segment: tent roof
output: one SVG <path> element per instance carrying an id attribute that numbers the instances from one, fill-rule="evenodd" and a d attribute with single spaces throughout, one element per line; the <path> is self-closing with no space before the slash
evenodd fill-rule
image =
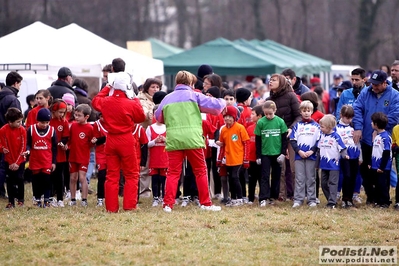
<path id="1" fill-rule="evenodd" d="M 199 66 L 203 64 L 207 64 L 211 65 L 214 71 L 220 75 L 264 75 L 267 73 L 274 73 L 275 68 L 275 64 L 267 61 L 258 52 L 236 44 L 223 38 L 218 38 L 181 53 L 163 59 L 165 74 L 175 74 L 181 70 L 186 70 L 196 74 Z"/>
<path id="2" fill-rule="evenodd" d="M 147 41 L 149 41 L 151 44 L 153 57 L 157 59 L 162 59 L 172 55 L 177 54 L 184 51 L 184 49 L 170 45 L 157 39 L 153 38 L 148 38 Z"/>

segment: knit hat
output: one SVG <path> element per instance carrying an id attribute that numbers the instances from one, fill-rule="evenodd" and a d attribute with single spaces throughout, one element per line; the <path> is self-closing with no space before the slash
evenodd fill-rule
<path id="1" fill-rule="evenodd" d="M 165 96 L 167 95 L 167 93 L 163 91 L 157 91 L 153 96 L 153 100 L 154 104 L 160 104 Z"/>
<path id="2" fill-rule="evenodd" d="M 63 101 L 57 101 L 51 105 L 51 111 L 56 111 L 61 109 L 65 109 L 67 108 L 67 104 Z"/>
<path id="3" fill-rule="evenodd" d="M 62 96 L 62 100 L 63 100 L 68 104 L 74 106 L 75 106 L 75 97 L 70 93 L 66 93 Z"/>
<path id="4" fill-rule="evenodd" d="M 207 93 L 211 94 L 214 98 L 219 98 L 221 97 L 220 88 L 217 87 L 217 86 L 214 86 L 210 87 L 207 91 Z"/>
<path id="5" fill-rule="evenodd" d="M 236 100 L 238 103 L 242 103 L 244 102 L 250 97 L 251 93 L 248 89 L 244 88 L 240 88 L 236 90 Z"/>
<path id="6" fill-rule="evenodd" d="M 201 65 L 198 69 L 197 72 L 197 76 L 202 79 L 204 78 L 204 76 L 208 75 L 213 73 L 213 70 L 211 66 L 207 65 L 203 64 L 205 65 Z"/>
<path id="7" fill-rule="evenodd" d="M 310 80 L 311 85 L 320 85 L 321 83 L 321 82 L 320 78 L 316 77 L 312 78 Z"/>
<path id="8" fill-rule="evenodd" d="M 224 112 L 223 117 L 228 115 L 233 117 L 235 122 L 237 119 L 237 108 L 233 106 L 227 106 L 226 109 L 225 114 Z"/>
<path id="9" fill-rule="evenodd" d="M 58 77 L 61 78 L 66 78 L 67 76 L 71 76 L 72 78 L 72 73 L 70 69 L 66 67 L 63 67 L 59 69 L 58 73 Z"/>
<path id="10" fill-rule="evenodd" d="M 43 108 L 39 110 L 37 116 L 36 120 L 39 121 L 46 122 L 51 120 L 51 114 L 50 110 L 46 108 Z"/>

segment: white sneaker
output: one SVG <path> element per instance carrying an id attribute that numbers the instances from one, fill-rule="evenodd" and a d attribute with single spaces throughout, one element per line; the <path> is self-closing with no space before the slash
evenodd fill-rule
<path id="1" fill-rule="evenodd" d="M 168 213 L 171 213 L 172 211 L 172 210 L 169 206 L 165 206 L 164 208 L 163 206 L 163 210 Z"/>
<path id="2" fill-rule="evenodd" d="M 84 207 L 88 207 L 88 202 L 86 201 L 81 201 L 81 206 Z"/>
<path id="3" fill-rule="evenodd" d="M 237 199 L 235 202 L 235 204 L 231 206 L 242 206 L 244 203 L 243 199 Z"/>
<path id="4" fill-rule="evenodd" d="M 243 197 L 242 199 L 244 204 L 247 204 L 249 201 L 247 197 Z"/>
<path id="5" fill-rule="evenodd" d="M 68 193 L 66 193 L 64 198 L 67 200 L 71 198 L 71 194 L 69 189 L 67 192 Z"/>
<path id="6" fill-rule="evenodd" d="M 307 205 L 310 207 L 316 207 L 317 205 L 317 203 L 316 202 L 312 202 Z"/>
<path id="7" fill-rule="evenodd" d="M 210 211 L 221 211 L 221 207 L 220 206 L 212 205 L 208 206 L 202 205 L 201 206 L 200 208 L 203 210 Z"/>
<path id="8" fill-rule="evenodd" d="M 297 208 L 301 206 L 301 204 L 296 202 L 295 202 L 292 207 L 293 208 Z"/>
<path id="9" fill-rule="evenodd" d="M 61 200 L 59 200 L 57 204 L 59 208 L 60 207 L 62 208 L 65 207 L 64 202 Z"/>
<path id="10" fill-rule="evenodd" d="M 69 204 L 69 206 L 76 206 L 77 204 L 77 202 L 75 201 L 70 201 Z"/>
<path id="11" fill-rule="evenodd" d="M 229 200 L 225 205 L 226 207 L 230 207 L 235 206 L 236 202 L 236 200 L 232 199 L 233 200 Z"/>
<path id="12" fill-rule="evenodd" d="M 51 198 L 50 201 L 52 203 L 50 203 L 52 207 L 58 207 L 58 203 L 56 199 L 55 198 Z"/>
<path id="13" fill-rule="evenodd" d="M 77 190 L 76 192 L 75 199 L 77 200 L 81 200 L 81 194 L 80 190 Z"/>
<path id="14" fill-rule="evenodd" d="M 194 197 L 194 201 L 193 199 L 194 204 L 197 204 L 195 205 L 200 206 L 200 202 L 198 198 L 199 197 Z"/>
<path id="15" fill-rule="evenodd" d="M 248 201 L 247 204 L 249 205 L 253 205 L 253 202 L 252 201 Z"/>
<path id="16" fill-rule="evenodd" d="M 213 198 L 213 199 L 217 199 L 218 200 L 222 199 L 222 195 L 220 194 L 215 194 Z"/>
<path id="17" fill-rule="evenodd" d="M 156 207 L 159 206 L 159 201 L 158 197 L 154 197 L 152 205 L 152 207 Z"/>
<path id="18" fill-rule="evenodd" d="M 103 207 L 104 205 L 104 200 L 101 198 L 100 197 L 97 201 L 97 205 L 95 206 L 99 207 Z"/>
<path id="19" fill-rule="evenodd" d="M 320 204 L 320 202 L 319 198 L 316 198 L 316 204 Z"/>
<path id="20" fill-rule="evenodd" d="M 353 202 L 361 204 L 362 202 L 362 198 L 358 195 L 360 194 L 355 193 L 357 194 L 353 194 L 353 199 L 352 200 Z"/>
<path id="21" fill-rule="evenodd" d="M 187 197 L 183 197 L 181 205 L 181 207 L 185 207 L 189 204 L 190 198 L 188 195 Z"/>
<path id="22" fill-rule="evenodd" d="M 260 203 L 260 207 L 266 207 L 267 205 L 267 201 L 266 200 L 262 200 Z"/>

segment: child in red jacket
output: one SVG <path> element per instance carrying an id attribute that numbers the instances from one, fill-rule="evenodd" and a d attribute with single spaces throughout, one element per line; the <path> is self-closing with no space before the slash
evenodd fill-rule
<path id="1" fill-rule="evenodd" d="M 23 117 L 22 113 L 19 109 L 11 107 L 7 111 L 5 117 L 8 124 L 4 125 L 0 130 L 0 152 L 4 153 L 4 167 L 6 170 L 6 178 L 8 197 L 9 203 L 7 204 L 6 209 L 14 208 L 16 198 L 18 201 L 18 206 L 24 206 L 24 180 L 23 175 L 25 158 L 23 155 L 26 149 L 26 130 L 21 126 Z"/>

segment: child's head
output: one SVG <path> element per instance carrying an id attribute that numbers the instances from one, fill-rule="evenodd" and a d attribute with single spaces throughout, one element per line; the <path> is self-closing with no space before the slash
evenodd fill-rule
<path id="1" fill-rule="evenodd" d="M 165 96 L 167 95 L 166 92 L 162 91 L 157 91 L 153 96 L 153 100 L 154 104 L 160 104 Z"/>
<path id="2" fill-rule="evenodd" d="M 187 71 L 186 71 L 182 70 L 184 71 L 180 71 L 176 74 L 175 83 L 178 84 L 183 84 L 192 87 L 194 87 L 194 85 L 197 81 L 197 79 L 195 75 Z"/>
<path id="3" fill-rule="evenodd" d="M 75 97 L 70 93 L 66 93 L 62 96 L 62 100 L 67 104 L 67 112 L 72 112 L 73 108 L 75 105 Z"/>
<path id="4" fill-rule="evenodd" d="M 303 119 L 310 119 L 313 112 L 313 105 L 310 101 L 306 100 L 304 101 L 302 101 L 299 108 Z"/>
<path id="5" fill-rule="evenodd" d="M 235 105 L 236 101 L 235 96 L 235 91 L 232 89 L 228 89 L 223 92 L 223 98 L 226 102 L 226 106 L 231 106 Z"/>
<path id="6" fill-rule="evenodd" d="M 264 113 L 261 105 L 256 105 L 258 106 L 253 107 L 251 113 L 251 121 L 255 123 L 261 118 L 264 116 Z"/>
<path id="7" fill-rule="evenodd" d="M 311 102 L 313 106 L 313 111 L 314 113 L 317 109 L 318 103 L 318 95 L 313 91 L 310 91 L 303 93 L 300 97 L 301 102 L 306 100 Z"/>
<path id="8" fill-rule="evenodd" d="M 237 119 L 237 108 L 233 106 L 227 106 L 225 111 L 223 115 L 226 126 L 228 127 L 232 126 Z"/>
<path id="9" fill-rule="evenodd" d="M 60 119 L 64 118 L 67 110 L 67 106 L 66 102 L 61 99 L 55 99 L 50 108 L 51 111 L 54 118 Z"/>
<path id="10" fill-rule="evenodd" d="M 275 102 L 270 100 L 267 100 L 263 105 L 263 110 L 265 117 L 269 120 L 273 119 L 275 115 L 276 110 L 277 110 Z"/>
<path id="11" fill-rule="evenodd" d="M 236 99 L 237 103 L 241 103 L 246 106 L 249 106 L 251 104 L 252 98 L 252 92 L 245 88 L 240 88 L 236 90 Z"/>
<path id="12" fill-rule="evenodd" d="M 35 95 L 31 94 L 26 97 L 26 102 L 28 106 L 33 107 L 35 105 L 36 101 Z"/>
<path id="13" fill-rule="evenodd" d="M 36 119 L 37 121 L 37 125 L 40 129 L 44 129 L 48 126 L 51 119 L 51 114 L 50 110 L 46 108 L 43 108 L 38 111 Z"/>
<path id="14" fill-rule="evenodd" d="M 349 124 L 351 123 L 354 116 L 354 110 L 352 106 L 348 105 L 343 105 L 340 111 L 340 117 L 341 119 L 344 123 Z"/>
<path id="15" fill-rule="evenodd" d="M 320 126 L 320 130 L 324 133 L 327 134 L 331 133 L 333 129 L 336 125 L 336 119 L 333 115 L 329 114 L 328 114 L 321 118 L 319 122 Z"/>
<path id="16" fill-rule="evenodd" d="M 388 119 L 386 115 L 384 113 L 380 112 L 375 112 L 377 113 L 373 113 L 371 117 L 372 125 L 373 129 L 375 129 L 384 130 L 386 127 L 388 123 Z"/>
<path id="17" fill-rule="evenodd" d="M 35 95 L 35 96 L 38 106 L 45 107 L 47 108 L 48 107 L 51 105 L 53 99 L 49 91 L 47 90 L 41 89 L 43 90 L 38 90 Z"/>
<path id="18" fill-rule="evenodd" d="M 89 118 L 91 111 L 91 107 L 87 104 L 79 104 L 76 108 L 74 113 L 75 121 L 81 124 L 83 124 L 87 123 L 87 119 Z"/>
<path id="19" fill-rule="evenodd" d="M 206 95 L 212 97 L 216 98 L 220 98 L 221 94 L 221 92 L 220 88 L 216 86 L 213 86 L 211 87 L 206 91 Z"/>
<path id="20" fill-rule="evenodd" d="M 21 111 L 18 108 L 10 107 L 7 111 L 5 115 L 5 118 L 7 122 L 8 122 L 10 127 L 14 128 L 18 128 L 20 127 L 22 123 L 23 115 Z"/>

